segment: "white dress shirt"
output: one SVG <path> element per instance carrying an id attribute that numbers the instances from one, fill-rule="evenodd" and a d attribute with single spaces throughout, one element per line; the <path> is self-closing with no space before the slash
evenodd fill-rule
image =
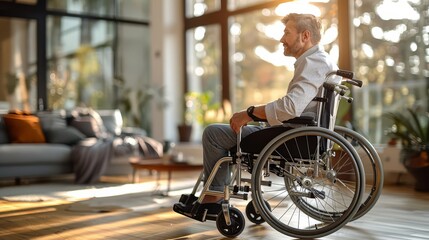
<path id="1" fill-rule="evenodd" d="M 320 95 L 323 89 L 322 85 L 325 80 L 326 75 L 330 72 L 338 69 L 338 67 L 332 60 L 328 54 L 317 44 L 308 50 L 296 60 L 295 65 L 294 76 L 289 84 L 286 95 L 283 97 L 269 103 L 265 107 L 265 111 L 269 125 L 273 126 L 282 124 L 282 122 L 303 115 L 301 114 L 310 113 L 316 114 L 317 110 L 317 102 L 311 100 L 315 97 Z"/>

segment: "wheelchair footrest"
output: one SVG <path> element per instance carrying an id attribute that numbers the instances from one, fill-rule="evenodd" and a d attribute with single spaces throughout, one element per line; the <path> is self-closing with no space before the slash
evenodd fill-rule
<path id="1" fill-rule="evenodd" d="M 182 194 L 180 198 L 179 202 L 184 204 L 186 205 L 190 205 L 194 203 L 198 198 L 192 194 Z"/>
<path id="2" fill-rule="evenodd" d="M 190 195 L 183 195 L 180 199 L 179 203 L 175 203 L 173 206 L 173 210 L 178 213 L 193 219 L 203 222 L 207 220 L 216 220 L 218 213 L 222 211 L 221 204 L 217 203 L 200 204 L 196 201 L 197 197 Z"/>

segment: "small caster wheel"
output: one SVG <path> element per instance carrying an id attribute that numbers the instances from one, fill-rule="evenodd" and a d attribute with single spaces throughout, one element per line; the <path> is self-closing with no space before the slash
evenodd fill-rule
<path id="1" fill-rule="evenodd" d="M 231 223 L 229 226 L 227 225 L 223 211 L 219 212 L 219 213 L 216 220 L 216 225 L 219 232 L 226 237 L 233 238 L 241 234 L 244 229 L 245 225 L 245 220 L 243 214 L 237 208 L 231 207 L 229 209 Z"/>
<path id="2" fill-rule="evenodd" d="M 265 222 L 265 221 L 260 214 L 257 213 L 252 200 L 247 205 L 245 211 L 246 211 L 246 215 L 247 217 L 252 223 L 257 224 L 261 224 Z M 265 203 L 271 211 L 270 205 L 265 201 Z"/>

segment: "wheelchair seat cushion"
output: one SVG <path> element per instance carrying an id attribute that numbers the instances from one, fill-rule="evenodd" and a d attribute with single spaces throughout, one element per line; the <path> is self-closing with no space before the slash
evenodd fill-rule
<path id="1" fill-rule="evenodd" d="M 316 136 L 302 136 L 295 138 L 291 139 L 278 147 L 272 155 L 282 156 L 285 160 L 304 159 L 311 159 L 315 153 L 318 145 L 318 141 Z M 268 127 L 252 133 L 242 139 L 240 143 L 241 150 L 243 153 L 254 154 L 259 154 L 268 143 L 273 139 L 282 133 L 283 133 L 294 128 L 289 127 L 280 126 L 275 126 L 271 127 Z M 235 155 L 237 149 L 235 147 L 230 149 L 231 155 Z"/>
<path id="2" fill-rule="evenodd" d="M 252 133 L 245 137 L 241 140 L 240 145 L 242 152 L 257 154 L 259 154 L 266 145 L 274 138 L 280 134 L 293 128 L 288 127 L 280 126 L 279 126 L 275 126 L 271 127 L 268 127 Z"/>

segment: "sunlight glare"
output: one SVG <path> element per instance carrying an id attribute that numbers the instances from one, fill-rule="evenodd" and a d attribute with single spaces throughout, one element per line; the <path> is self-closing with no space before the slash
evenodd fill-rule
<path id="1" fill-rule="evenodd" d="M 281 66 L 285 66 L 287 69 L 292 70 L 294 69 L 294 64 L 296 60 L 296 59 L 292 57 L 288 57 L 284 56 L 283 50 L 283 46 L 279 43 L 279 48 L 274 52 L 272 52 L 268 51 L 265 47 L 261 46 L 257 46 L 254 51 L 256 56 L 257 56 L 261 59 L 273 65 L 278 67 Z"/>
<path id="2" fill-rule="evenodd" d="M 371 58 L 370 59 L 374 57 L 374 52 L 371 46 L 367 44 L 363 44 L 361 45 L 362 49 L 362 50 L 367 57 L 367 58 Z"/>
<path id="3" fill-rule="evenodd" d="M 420 19 L 420 14 L 406 1 L 402 1 L 386 0 L 376 7 L 376 12 L 380 17 L 381 19 L 386 20 L 401 20 L 406 19 L 410 20 L 417 21 Z"/>
<path id="4" fill-rule="evenodd" d="M 390 67 L 394 66 L 395 62 L 395 61 L 392 57 L 388 56 L 387 56 L 385 60 L 386 65 Z"/>
<path id="5" fill-rule="evenodd" d="M 195 27 L 194 38 L 195 40 L 200 41 L 203 39 L 204 39 L 206 31 L 206 28 L 204 27 L 197 27 L 196 29 Z"/>
<path id="6" fill-rule="evenodd" d="M 338 44 L 334 44 L 329 52 L 329 54 L 333 60 L 334 59 L 337 63 L 339 59 L 339 48 Z"/>
<path id="7" fill-rule="evenodd" d="M 332 24 L 331 27 L 330 27 L 326 30 L 322 36 L 321 42 L 319 42 L 323 45 L 326 45 L 335 42 L 338 36 L 338 29 L 336 24 Z"/>
<path id="8" fill-rule="evenodd" d="M 321 12 L 319 8 L 315 6 L 305 2 L 287 2 L 278 5 L 275 10 L 275 13 L 279 16 L 284 16 L 290 13 L 301 13 L 312 14 L 317 17 L 321 17 Z"/>
<path id="9" fill-rule="evenodd" d="M 383 32 L 382 28 L 378 27 L 373 27 L 372 29 L 371 27 L 371 32 L 372 36 L 376 39 L 383 39 L 384 32 Z"/>
<path id="10" fill-rule="evenodd" d="M 75 199 L 84 199 L 95 198 L 108 197 L 124 195 L 128 194 L 137 193 L 147 192 L 147 189 L 151 189 L 155 187 L 156 182 L 146 182 L 148 183 L 131 184 L 127 184 L 115 186 L 97 187 L 99 188 L 91 187 L 92 188 L 78 190 L 61 192 L 57 193 L 58 197 L 59 196 Z"/>
<path id="11" fill-rule="evenodd" d="M 241 24 L 237 23 L 233 23 L 230 28 L 230 32 L 232 36 L 239 36 L 241 33 Z"/>
<path id="12" fill-rule="evenodd" d="M 284 25 L 281 21 L 277 21 L 272 24 L 266 25 L 261 24 L 257 27 L 268 37 L 276 40 L 280 40 L 283 34 L 284 26 Z M 260 26 L 261 25 L 263 26 Z"/>
<path id="13" fill-rule="evenodd" d="M 204 14 L 207 9 L 207 5 L 204 3 L 195 3 L 194 6 L 194 16 L 202 16 Z"/>

